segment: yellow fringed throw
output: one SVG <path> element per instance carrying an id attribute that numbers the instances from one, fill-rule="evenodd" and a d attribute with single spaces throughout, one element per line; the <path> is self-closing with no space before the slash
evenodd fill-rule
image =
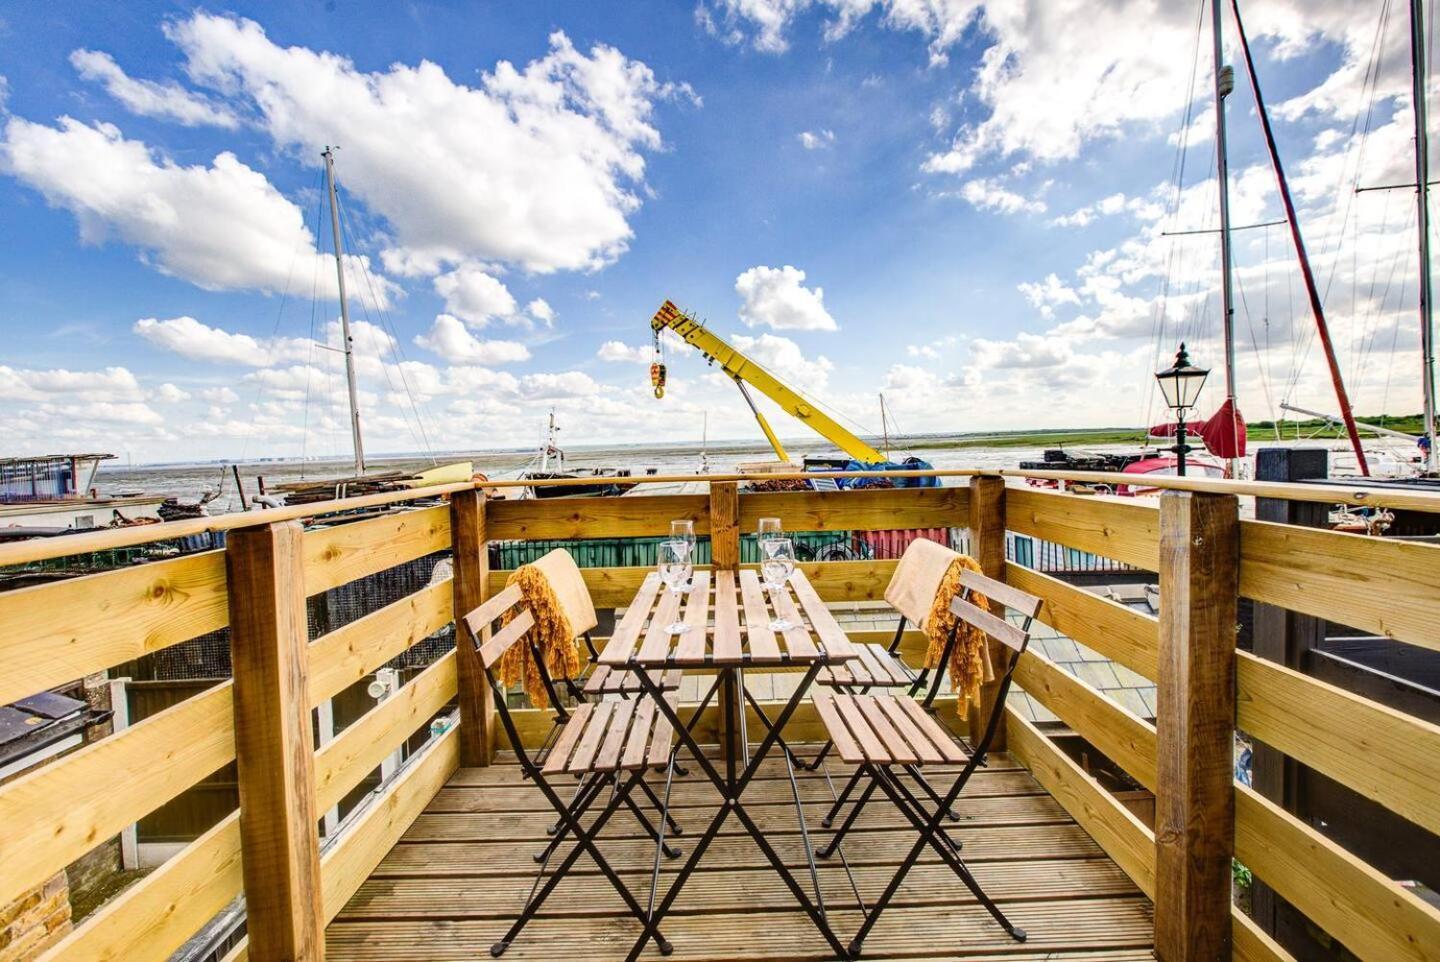
<path id="1" fill-rule="evenodd" d="M 983 631 L 960 620 L 950 610 L 950 603 L 961 591 L 960 577 L 962 569 L 981 573 L 980 565 L 972 557 L 961 555 L 953 560 L 940 582 L 925 623 L 928 644 L 925 665 L 932 670 L 937 668 L 950 632 L 958 623 L 959 627 L 951 654 L 949 668 L 952 691 L 957 691 L 957 713 L 964 715 L 969 701 L 977 699 L 980 686 L 994 677 L 986 635 Z M 967 600 L 981 609 L 990 610 L 988 598 L 973 592 Z"/>
<path id="2" fill-rule="evenodd" d="M 531 649 L 538 650 L 552 681 L 575 677 L 581 671 L 582 661 L 576 645 L 573 629 L 552 587 L 542 571 L 532 565 L 523 565 L 507 578 L 506 586 L 519 585 L 525 603 L 535 619 L 535 624 L 525 636 L 505 652 L 499 663 L 500 681 L 509 688 L 519 683 L 534 706 L 541 709 L 549 707 L 548 695 Z M 502 619 L 507 624 L 513 617 L 513 611 Z"/>

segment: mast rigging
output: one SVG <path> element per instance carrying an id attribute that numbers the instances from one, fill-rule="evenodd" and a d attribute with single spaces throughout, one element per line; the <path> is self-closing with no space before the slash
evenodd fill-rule
<path id="1" fill-rule="evenodd" d="M 355 470 L 357 475 L 363 475 L 366 469 L 361 432 L 350 320 L 346 293 L 342 238 L 340 228 L 337 196 L 333 168 L 333 151 L 328 145 L 322 153 L 325 163 L 327 190 L 329 199 L 341 318 L 343 349 L 345 360 Z"/>

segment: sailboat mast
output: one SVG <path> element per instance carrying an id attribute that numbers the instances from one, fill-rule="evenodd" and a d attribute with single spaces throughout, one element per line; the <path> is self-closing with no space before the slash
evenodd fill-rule
<path id="1" fill-rule="evenodd" d="M 882 421 L 883 448 L 886 459 L 890 459 L 890 447 L 888 431 L 888 423 L 883 392 L 879 393 L 880 410 Z"/>
<path id="2" fill-rule="evenodd" d="M 353 339 L 351 333 L 343 261 L 343 246 L 338 213 L 338 201 L 333 170 L 333 152 L 328 145 L 322 154 L 325 161 L 326 178 L 332 226 L 333 243 L 337 277 L 351 425 L 355 468 L 357 475 L 364 475 L 366 468 L 361 433 L 353 350 Z"/>
<path id="3" fill-rule="evenodd" d="M 1421 329 L 1422 371 L 1422 388 L 1424 407 L 1424 434 L 1428 441 L 1425 459 L 1425 473 L 1434 473 L 1437 468 L 1436 434 L 1435 359 L 1429 237 L 1428 182 L 1429 178 L 1426 80 L 1428 75 L 1425 52 L 1423 0 L 1411 0 L 1410 8 L 1413 87 L 1413 108 L 1415 131 L 1415 153 L 1419 270 L 1419 310 Z"/>
<path id="4" fill-rule="evenodd" d="M 1233 263 L 1231 245 L 1225 100 L 1233 89 L 1233 70 L 1224 64 L 1222 33 L 1222 0 L 1212 0 L 1213 65 L 1215 98 L 1220 250 L 1221 262 L 1221 293 L 1224 343 L 1224 361 L 1226 400 L 1232 413 L 1238 409 L 1236 398 L 1234 316 L 1232 267 Z M 1235 476 L 1236 459 L 1230 458 L 1227 472 L 1231 477 Z M 1232 415 L 1232 432 L 1236 431 Z M 1232 449 L 1238 448 L 1238 443 L 1233 443 Z"/>

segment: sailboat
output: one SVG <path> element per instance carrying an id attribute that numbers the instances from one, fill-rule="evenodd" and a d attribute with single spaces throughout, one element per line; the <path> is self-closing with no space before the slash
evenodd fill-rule
<path id="1" fill-rule="evenodd" d="M 526 496 L 536 498 L 621 496 L 640 482 L 628 480 L 632 475 L 630 468 L 602 467 L 580 468 L 567 470 L 565 466 L 565 453 L 558 443 L 555 411 L 549 411 L 547 436 L 538 456 L 540 461 L 539 470 L 527 470 L 521 474 L 522 479 L 535 481 L 558 480 L 588 480 L 592 483 L 561 485 L 535 485 L 525 487 Z M 653 476 L 657 471 L 652 467 L 646 472 Z"/>

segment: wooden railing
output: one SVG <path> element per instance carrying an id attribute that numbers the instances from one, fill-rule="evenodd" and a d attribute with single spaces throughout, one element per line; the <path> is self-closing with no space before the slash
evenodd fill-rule
<path id="1" fill-rule="evenodd" d="M 1184 482 L 1155 502 L 1080 496 L 1011 485 L 994 473 L 945 472 L 961 483 L 940 488 L 744 495 L 731 480 L 712 479 L 708 495 L 561 500 L 491 501 L 467 484 L 363 500 L 370 504 L 432 503 L 363 520 L 301 529 L 299 518 L 341 521 L 355 501 L 201 520 L 230 532 L 227 548 L 0 594 L 0 705 L 229 626 L 235 678 L 0 787 L 0 905 L 234 760 L 238 763 L 242 807 L 76 927 L 47 959 L 165 959 L 241 893 L 247 894 L 251 941 L 231 957 L 320 958 L 324 927 L 459 765 L 488 764 L 496 745 L 492 711 L 468 642 L 447 653 L 331 741 L 316 748 L 310 710 L 445 627 L 501 587 L 509 572 L 487 568 L 489 541 L 654 536 L 686 516 L 712 541 L 716 566 L 738 564 L 739 536 L 763 516 L 779 516 L 790 531 L 970 528 L 971 549 L 986 571 L 1046 600 L 1040 620 L 1159 685 L 1159 718 L 1143 720 L 1032 650 L 1019 667 L 1017 683 L 1158 797 L 1154 832 L 1122 806 L 1039 728 L 1009 712 L 1008 748 L 1156 903 L 1157 952 L 1162 959 L 1287 959 L 1285 952 L 1229 905 L 1232 855 L 1363 960 L 1440 959 L 1440 911 L 1233 778 L 1233 738 L 1236 727 L 1432 832 L 1440 827 L 1440 728 L 1234 649 L 1238 596 L 1341 621 L 1413 645 L 1440 649 L 1440 548 L 1239 519 L 1235 495 L 1293 496 L 1288 488 Z M 1007 529 L 1159 573 L 1162 614 L 1154 618 L 1004 559 Z M 305 633 L 305 598 L 409 561 L 448 550 L 454 554 L 454 574 L 311 641 Z M 322 846 L 316 820 L 447 706 L 458 701 L 459 724 L 435 736 Z M 895 564 L 893 560 L 807 564 L 812 582 L 826 601 L 879 600 Z M 647 569 L 585 568 L 598 608 L 625 605 Z M 67 549 L 53 541 L 4 549 L 3 564 L 61 555 Z M 76 536 L 74 551 L 141 543 L 128 531 Z M 143 532 L 153 542 L 203 529 L 182 521 Z M 522 738 L 544 735 L 545 715 L 520 711 Z M 814 714 L 801 711 L 790 737 L 819 734 Z M 1440 499 L 1404 494 L 1405 507 L 1440 511 Z M 1385 494 L 1350 492 L 1336 500 L 1383 503 Z M 916 632 L 904 650 L 917 659 L 924 643 Z"/>

